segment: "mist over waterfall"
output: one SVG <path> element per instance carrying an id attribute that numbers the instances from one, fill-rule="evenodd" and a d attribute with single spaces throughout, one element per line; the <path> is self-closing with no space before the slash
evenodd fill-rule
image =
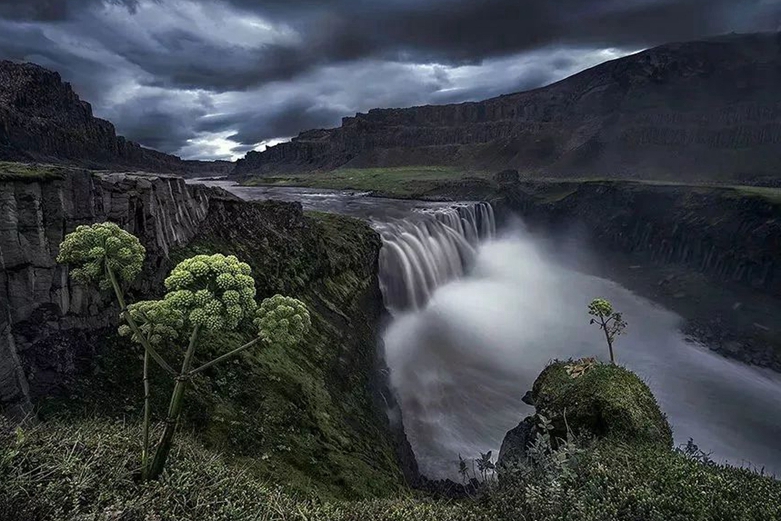
<path id="1" fill-rule="evenodd" d="M 608 357 L 604 340 L 588 321 L 587 303 L 595 297 L 608 298 L 624 315 L 630 326 L 616 344 L 617 361 L 631 369 L 649 384 L 672 425 L 677 445 L 691 438 L 716 459 L 739 465 L 748 464 L 781 473 L 781 421 L 776 412 L 781 400 L 781 376 L 727 360 L 701 346 L 687 343 L 679 331 L 681 319 L 673 313 L 639 297 L 615 283 L 568 269 L 520 227 L 497 237 L 488 205 L 417 216 L 407 222 L 397 221 L 380 228 L 384 239 L 381 269 L 386 300 L 396 311 L 394 320 L 383 336 L 391 382 L 401 407 L 406 432 L 422 472 L 431 478 L 448 477 L 457 479 L 457 456 L 474 457 L 490 449 L 497 453 L 505 433 L 534 410 L 520 401 L 544 366 L 552 359 L 588 356 Z"/>
<path id="2" fill-rule="evenodd" d="M 441 285 L 465 275 L 474 262 L 478 245 L 483 241 L 493 238 L 497 232 L 493 208 L 487 203 L 465 203 L 446 208 L 420 209 L 408 218 L 377 222 L 373 225 L 383 238 L 383 247 L 380 257 L 381 284 L 386 306 L 390 311 L 402 311 L 408 309 L 419 309 L 427 303 L 432 293 Z"/>

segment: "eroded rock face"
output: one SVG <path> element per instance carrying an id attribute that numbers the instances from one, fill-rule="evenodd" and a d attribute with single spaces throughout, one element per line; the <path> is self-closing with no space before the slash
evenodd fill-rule
<path id="1" fill-rule="evenodd" d="M 781 48 L 776 34 L 726 37 L 708 41 L 666 45 L 625 58 L 609 62 L 542 89 L 503 96 L 481 102 L 402 109 L 377 109 L 344 119 L 340 128 L 303 132 L 291 142 L 271 147 L 263 152 L 251 152 L 236 164 L 236 175 L 348 167 L 419 165 L 456 165 L 491 170 L 513 168 L 527 174 L 655 179 L 708 180 L 763 184 L 777 183 L 781 157 L 781 102 L 776 94 L 781 83 Z"/>
<path id="2" fill-rule="evenodd" d="M 160 269 L 169 250 L 191 239 L 208 213 L 209 198 L 205 189 L 186 186 L 181 178 L 124 174 L 93 174 L 83 172 L 69 175 L 60 180 L 0 182 L 0 405 L 20 411 L 27 411 L 36 395 L 46 394 L 57 373 L 68 373 L 84 335 L 114 323 L 117 311 L 110 296 L 75 283 L 67 275 L 67 270 L 55 262 L 60 241 L 78 225 L 110 220 L 138 236 L 147 249 L 146 272 L 151 278 L 144 277 L 135 291 L 143 291 L 162 277 Z"/>
<path id="3" fill-rule="evenodd" d="M 178 157 L 145 148 L 116 134 L 114 126 L 108 121 L 94 117 L 91 105 L 81 100 L 68 83 L 63 83 L 59 74 L 33 64 L 0 61 L 0 160 L 15 161 L 68 162 L 91 168 L 144 169 L 157 172 L 216 174 L 226 174 L 233 164 L 226 162 L 183 161 Z"/>

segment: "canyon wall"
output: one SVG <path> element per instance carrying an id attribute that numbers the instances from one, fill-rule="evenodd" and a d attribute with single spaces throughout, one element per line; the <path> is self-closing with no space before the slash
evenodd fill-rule
<path id="1" fill-rule="evenodd" d="M 685 331 L 715 350 L 750 363 L 781 371 L 781 203 L 779 189 L 681 186 L 618 181 L 546 182 L 528 182 L 503 183 L 500 193 L 494 196 L 501 216 L 518 214 L 530 228 L 556 241 L 558 248 L 570 241 L 576 248 L 569 252 L 572 259 L 585 259 L 584 269 L 613 280 L 675 311 L 686 319 Z"/>
<path id="2" fill-rule="evenodd" d="M 0 161 L 10 161 L 78 164 L 87 168 L 144 170 L 158 172 L 192 173 L 205 175 L 212 174 L 226 174 L 234 166 L 228 162 L 183 161 L 178 157 L 149 149 L 116 134 L 114 126 L 108 121 L 94 117 L 91 105 L 81 100 L 68 83 L 63 82 L 59 74 L 33 64 L 0 61 Z"/>
<path id="3" fill-rule="evenodd" d="M 637 254 L 661 263 L 686 265 L 720 281 L 732 282 L 781 298 L 781 205 L 760 195 L 753 196 L 731 189 L 685 187 L 628 183 L 594 182 L 577 183 L 563 182 L 546 184 L 525 183 L 522 188 L 507 193 L 507 202 L 529 222 L 559 228 L 577 226 L 587 229 L 592 240 L 621 251 Z"/>
<path id="4" fill-rule="evenodd" d="M 155 274 L 135 289 L 140 292 L 149 292 L 149 285 L 160 280 L 160 269 L 171 248 L 184 244 L 193 237 L 207 213 L 209 199 L 203 189 L 188 189 L 180 178 L 160 176 L 148 177 L 119 174 L 93 175 L 84 172 L 66 176 L 61 179 L 5 181 L 0 183 L 0 404 L 17 406 L 28 411 L 33 398 L 48 393 L 48 381 L 59 379 L 49 370 L 69 365 L 68 358 L 89 330 L 108 326 L 116 321 L 116 310 L 109 296 L 74 283 L 67 277 L 67 270 L 55 262 L 59 245 L 65 235 L 79 225 L 110 220 L 142 238 L 148 253 L 145 269 L 147 275 Z"/>
<path id="5" fill-rule="evenodd" d="M 705 41 L 666 45 L 594 67 L 548 87 L 477 102 L 401 109 L 376 109 L 343 119 L 341 128 L 303 132 L 291 141 L 260 152 L 251 152 L 236 164 L 235 174 L 240 176 L 333 169 L 339 167 L 388 167 L 410 165 L 449 165 L 488 171 L 511 167 L 529 175 L 733 182 L 747 184 L 777 184 L 781 157 L 781 102 L 776 95 L 781 84 L 781 37 L 775 33 L 726 37 Z"/>

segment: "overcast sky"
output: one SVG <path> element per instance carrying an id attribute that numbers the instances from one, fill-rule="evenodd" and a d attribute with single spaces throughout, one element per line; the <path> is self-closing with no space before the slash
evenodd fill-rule
<path id="1" fill-rule="evenodd" d="M 544 85 L 601 62 L 657 44 L 731 32 L 780 30 L 781 0 L 135 0 L 0 0 L 0 58 L 30 61 L 58 71 L 94 109 L 96 115 L 113 121 L 120 133 L 144 145 L 187 158 L 230 159 L 310 128 L 339 126 L 341 117 L 376 107 L 395 107 L 476 100 Z"/>

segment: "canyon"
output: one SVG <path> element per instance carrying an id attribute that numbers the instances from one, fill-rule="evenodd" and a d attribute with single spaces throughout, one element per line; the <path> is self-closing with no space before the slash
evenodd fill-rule
<path id="1" fill-rule="evenodd" d="M 0 163 L 0 410 L 17 418 L 34 413 L 44 420 L 62 411 L 107 413 L 121 403 L 129 414 L 137 414 L 138 354 L 115 336 L 118 310 L 109 296 L 74 283 L 55 261 L 59 242 L 78 225 L 110 220 L 139 237 L 148 251 L 143 274 L 129 292 L 133 300 L 158 297 L 166 271 L 188 255 L 218 251 L 248 260 L 257 276 L 258 295 L 291 294 L 304 299 L 313 314 L 314 332 L 305 344 L 284 354 L 270 350 L 250 359 L 247 366 L 208 374 L 197 386 L 186 419 L 205 446 L 251 461 L 262 478 L 283 481 L 295 491 L 345 498 L 377 497 L 411 484 L 439 492 L 443 484 L 422 479 L 402 421 L 404 402 L 420 409 L 427 387 L 414 379 L 421 365 L 399 363 L 403 346 L 429 353 L 434 373 L 458 357 L 435 359 L 441 327 L 410 338 L 393 329 L 399 318 L 415 312 L 418 331 L 447 321 L 428 302 L 469 303 L 462 326 L 492 310 L 489 300 L 472 310 L 473 293 L 458 294 L 457 288 L 481 285 L 480 274 L 501 272 L 505 288 L 522 297 L 535 281 L 518 282 L 517 273 L 538 274 L 524 255 L 552 254 L 571 271 L 545 273 L 592 291 L 613 291 L 629 309 L 645 348 L 657 341 L 673 360 L 694 352 L 693 341 L 754 368 L 710 354 L 681 364 L 707 381 L 717 374 L 737 374 L 731 398 L 763 391 L 752 379 L 755 370 L 781 371 L 781 203 L 778 195 L 781 130 L 779 36 L 762 34 L 666 45 L 602 65 L 545 88 L 470 104 L 374 110 L 345 119 L 339 129 L 306 131 L 290 142 L 249 154 L 236 164 L 192 162 L 150 150 L 116 135 L 112 124 L 99 119 L 57 74 L 33 65 L 0 62 L 0 161 L 53 163 L 54 167 Z M 295 192 L 289 202 L 248 202 L 222 189 L 185 182 L 181 176 L 231 175 L 238 180 L 284 173 L 401 165 L 456 165 L 476 175 L 437 182 L 404 203 L 347 192 L 354 212 L 306 205 L 306 196 Z M 436 452 L 478 445 L 448 445 L 419 434 L 432 426 L 419 420 L 412 430 L 416 443 L 436 445 L 423 468 L 439 478 L 450 474 L 441 467 L 454 463 Z M 515 374 L 501 388 L 509 413 L 491 435 L 494 446 L 508 418 L 521 419 L 523 390 Z M 521 228 L 533 238 L 535 249 L 502 249 L 491 241 L 506 228 Z M 566 355 L 586 355 L 574 319 L 555 329 Z M 462 366 L 490 368 L 477 350 Z M 502 350 L 489 338 L 461 337 L 487 349 Z M 557 310 L 575 306 L 570 299 L 552 299 Z M 480 373 L 473 396 L 495 372 Z M 661 392 L 664 406 L 673 410 L 676 397 Z M 542 349 L 526 354 L 540 366 Z M 404 210 L 378 218 L 387 208 Z M 334 195 L 315 191 L 312 200 Z M 276 198 L 272 188 L 259 199 Z M 519 326 L 512 316 L 501 325 Z M 615 281 L 637 295 L 605 282 Z M 643 353 L 626 356 L 634 364 Z M 499 331 L 494 321 L 484 330 Z"/>
<path id="2" fill-rule="evenodd" d="M 239 177 L 350 168 L 449 165 L 473 171 L 495 172 L 510 167 L 529 177 L 647 179 L 692 182 L 712 182 L 777 186 L 781 155 L 781 106 L 776 95 L 781 76 L 781 38 L 778 34 L 733 35 L 695 42 L 668 44 L 602 64 L 546 87 L 482 101 L 450 105 L 374 110 L 343 118 L 340 128 L 304 131 L 291 141 L 248 154 L 237 163 L 233 174 Z"/>
<path id="3" fill-rule="evenodd" d="M 93 116 L 92 107 L 88 102 L 81 100 L 68 83 L 63 82 L 59 74 L 34 64 L 0 60 L 0 161 L 12 161 L 67 164 L 95 169 L 122 170 L 142 170 L 167 173 L 212 175 L 227 174 L 234 165 L 224 161 L 210 162 L 186 160 L 147 148 L 116 134 L 114 124 Z"/>

